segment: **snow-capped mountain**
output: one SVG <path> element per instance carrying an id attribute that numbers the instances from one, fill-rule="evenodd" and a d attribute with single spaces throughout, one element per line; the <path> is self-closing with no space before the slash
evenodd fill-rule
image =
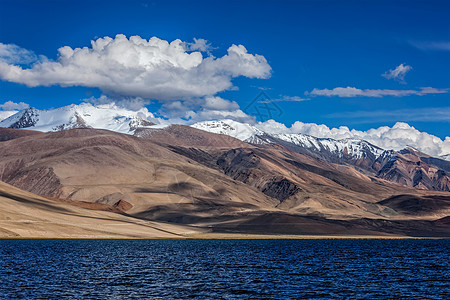
<path id="1" fill-rule="evenodd" d="M 19 111 L 1 111 L 0 109 L 0 122 L 9 117 L 17 113 Z"/>
<path id="2" fill-rule="evenodd" d="M 218 121 L 207 121 L 196 123 L 192 127 L 215 133 L 229 135 L 246 142 L 255 144 L 272 143 L 278 143 L 298 146 L 314 153 L 326 153 L 331 154 L 337 158 L 342 158 L 343 156 L 350 157 L 354 159 L 359 159 L 371 156 L 375 159 L 387 155 L 386 150 L 371 144 L 363 140 L 351 139 L 336 140 L 329 138 L 318 138 L 303 134 L 269 134 L 262 131 L 254 126 L 237 122 L 232 120 L 222 120 Z"/>
<path id="3" fill-rule="evenodd" d="M 362 158 L 368 153 L 372 154 L 377 158 L 385 154 L 385 150 L 371 144 L 363 140 L 351 139 L 336 140 L 329 138 L 316 138 L 308 135 L 300 134 L 274 134 L 273 137 L 299 146 L 307 148 L 313 151 L 325 151 L 336 154 L 341 157 L 345 155 L 351 156 L 357 159 Z"/>
<path id="4" fill-rule="evenodd" d="M 83 103 L 78 105 L 72 105 L 50 110 L 38 110 L 33 108 L 29 108 L 18 112 L 0 122 L 0 127 L 15 128 L 25 128 L 44 132 L 55 131 L 74 128 L 90 128 L 105 129 L 118 132 L 132 134 L 138 128 L 147 127 L 155 125 L 147 119 L 154 116 L 146 109 L 142 109 L 138 111 L 133 111 L 110 104 L 94 106 L 88 103 Z"/>

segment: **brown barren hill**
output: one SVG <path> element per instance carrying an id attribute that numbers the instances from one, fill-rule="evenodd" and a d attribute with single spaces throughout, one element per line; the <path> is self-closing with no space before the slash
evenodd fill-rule
<path id="1" fill-rule="evenodd" d="M 295 152 L 283 146 L 274 144 L 251 145 L 227 136 L 210 133 L 184 126 L 172 126 L 148 132 L 140 137 L 94 129 L 74 129 L 51 133 L 44 133 L 20 137 L 0 143 L 0 180 L 27 191 L 54 199 L 64 204 L 75 204 L 79 207 L 107 210 L 143 220 L 187 225 L 220 232 L 282 233 L 289 228 L 289 234 L 387 234 L 449 236 L 449 229 L 445 222 L 432 223 L 448 216 L 449 210 L 440 197 L 447 197 L 449 193 L 420 190 L 400 185 L 362 173 L 350 166 L 340 165 Z M 420 214 L 412 214 L 392 201 L 382 201 L 400 195 L 411 195 L 432 206 L 433 210 L 425 210 Z"/>
<path id="2" fill-rule="evenodd" d="M 208 218 L 248 210 L 272 210 L 276 201 L 244 183 L 237 182 L 218 170 L 206 167 L 163 146 L 146 139 L 102 130 L 86 129 L 74 129 L 60 132 L 42 134 L 35 137 L 26 137 L 1 143 L 0 152 L 0 179 L 17 187 L 40 195 L 77 201 L 99 203 L 115 206 L 120 206 L 130 215 L 138 214 L 142 217 L 149 218 L 166 214 Z"/>
<path id="3" fill-rule="evenodd" d="M 165 128 L 159 129 L 142 128 L 135 133 L 136 136 L 141 137 L 156 143 L 173 146 L 193 147 L 200 148 L 218 149 L 223 148 L 234 148 L 251 147 L 249 144 L 227 135 L 222 135 L 208 132 L 184 125 L 172 125 Z"/>

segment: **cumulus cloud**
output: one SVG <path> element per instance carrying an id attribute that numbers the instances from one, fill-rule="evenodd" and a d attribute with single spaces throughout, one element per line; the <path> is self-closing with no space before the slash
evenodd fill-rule
<path id="1" fill-rule="evenodd" d="M 179 116 L 189 110 L 197 110 L 204 109 L 208 110 L 227 111 L 232 111 L 240 109 L 239 105 L 234 101 L 227 100 L 217 96 L 206 96 L 208 97 L 185 99 L 187 100 L 170 101 L 163 103 L 161 111 L 164 116 L 170 117 L 174 115 L 178 115 Z"/>
<path id="2" fill-rule="evenodd" d="M 6 44 L 0 43 L 0 62 L 7 64 L 29 64 L 34 62 L 38 60 L 37 55 L 33 52 L 22 48 L 16 45 L 12 44 Z"/>
<path id="3" fill-rule="evenodd" d="M 433 135 L 418 130 L 406 123 L 398 122 L 392 127 L 384 126 L 378 128 L 370 129 L 366 131 L 360 131 L 343 126 L 336 128 L 330 128 L 324 124 L 306 123 L 298 121 L 294 123 L 290 128 L 273 120 L 257 123 L 256 127 L 269 133 L 300 133 L 322 138 L 345 139 L 352 138 L 365 140 L 384 149 L 400 150 L 407 146 L 411 146 L 423 152 L 433 156 L 442 156 L 450 153 L 450 137 L 447 137 L 443 140 Z"/>
<path id="4" fill-rule="evenodd" d="M 226 100 L 220 97 L 214 97 L 210 96 L 212 97 L 207 97 L 203 99 L 202 98 L 202 102 L 201 107 L 205 109 L 209 109 L 221 111 L 234 111 L 239 109 L 239 106 L 237 102 L 233 101 Z"/>
<path id="5" fill-rule="evenodd" d="M 238 103 L 215 96 L 201 98 L 176 101 L 165 102 L 158 112 L 158 115 L 166 118 L 168 123 L 172 123 L 189 125 L 201 121 L 217 119 L 232 119 L 240 122 L 253 123 L 255 122 L 255 118 L 247 114 L 240 109 Z"/>
<path id="6" fill-rule="evenodd" d="M 388 71 L 381 75 L 384 77 L 388 79 L 391 79 L 396 80 L 403 84 L 407 83 L 406 82 L 405 80 L 405 76 L 411 69 L 412 71 L 412 67 L 408 65 L 401 64 L 395 68 Z"/>
<path id="7" fill-rule="evenodd" d="M 204 39 L 200 39 L 194 38 L 194 42 L 192 43 L 185 43 L 185 46 L 188 51 L 199 51 L 204 52 L 208 54 L 211 54 L 211 50 L 215 49 L 208 41 Z"/>
<path id="8" fill-rule="evenodd" d="M 105 94 L 129 97 L 140 97 L 146 99 L 169 100 L 175 100 L 214 95 L 219 92 L 233 87 L 231 80 L 236 77 L 241 76 L 252 78 L 268 78 L 271 74 L 271 68 L 263 56 L 249 53 L 243 45 L 233 45 L 228 48 L 226 55 L 216 58 L 211 56 L 203 57 L 202 53 L 197 51 L 188 52 L 184 46 L 185 43 L 178 39 L 170 42 L 154 37 L 148 40 L 135 35 L 128 38 L 124 35 L 119 34 L 114 38 L 106 37 L 91 41 L 91 47 L 73 48 L 66 46 L 58 49 L 58 58 L 54 60 L 44 60 L 36 62 L 29 69 L 16 65 L 10 60 L 0 60 L 0 78 L 7 81 L 25 84 L 29 87 L 54 85 L 96 87 L 102 90 Z M 203 41 L 197 40 L 193 47 L 198 49 L 206 47 Z"/>
<path id="9" fill-rule="evenodd" d="M 340 97 L 376 97 L 378 98 L 386 96 L 390 96 L 401 97 L 414 95 L 421 96 L 431 94 L 439 94 L 448 93 L 448 89 L 440 89 L 429 87 L 423 87 L 418 90 L 401 90 L 379 89 L 360 89 L 353 87 L 337 87 L 333 89 L 319 89 L 315 88 L 310 92 L 306 92 L 305 95 L 316 96 L 324 96 L 331 97 L 335 96 Z"/>
<path id="10" fill-rule="evenodd" d="M 105 95 L 101 95 L 100 97 L 93 97 L 87 98 L 82 100 L 83 102 L 90 103 L 96 106 L 98 105 L 102 105 L 106 104 L 113 103 L 119 107 L 126 108 L 135 111 L 139 110 L 145 106 L 146 105 L 150 104 L 150 100 L 141 98 L 139 97 L 125 97 L 111 98 Z"/>
<path id="11" fill-rule="evenodd" d="M 0 109 L 1 109 L 4 111 L 16 111 L 25 109 L 29 108 L 29 104 L 23 102 L 19 102 L 17 103 L 12 101 L 8 101 L 0 105 Z"/>

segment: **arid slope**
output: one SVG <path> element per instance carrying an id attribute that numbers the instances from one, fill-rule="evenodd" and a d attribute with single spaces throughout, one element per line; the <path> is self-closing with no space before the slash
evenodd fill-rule
<path id="1" fill-rule="evenodd" d="M 4 183 L 0 182 L 0 238 L 124 238 L 178 238 L 186 234 L 201 233 L 202 230 L 185 226 L 140 220 L 120 214 L 112 212 L 94 210 L 57 202 L 23 191 Z"/>

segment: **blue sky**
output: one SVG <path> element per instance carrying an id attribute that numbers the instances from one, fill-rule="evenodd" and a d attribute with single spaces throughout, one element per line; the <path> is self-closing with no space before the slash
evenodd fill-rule
<path id="1" fill-rule="evenodd" d="M 271 69 L 270 76 L 229 76 L 234 88 L 218 89 L 210 95 L 236 102 L 244 110 L 262 90 L 272 99 L 279 110 L 273 117 L 277 121 L 289 125 L 296 121 L 311 122 L 334 127 L 343 125 L 360 130 L 386 125 L 391 126 L 398 121 L 404 121 L 422 131 L 428 132 L 441 138 L 450 135 L 450 62 L 450 2 L 445 1 L 143 1 L 38 1 L 2 0 L 0 4 L 0 43 L 13 44 L 53 60 L 57 59 L 57 49 L 67 45 L 72 48 L 91 47 L 91 40 L 123 34 L 128 37 L 135 35 L 148 39 L 154 36 L 170 42 L 176 39 L 189 43 L 195 38 L 207 40 L 211 46 L 209 50 L 216 58 L 223 57 L 231 45 L 243 45 L 251 55 L 262 55 Z M 22 83 L 10 82 L 4 78 L 0 82 L 0 103 L 8 101 L 24 102 L 41 109 L 77 103 L 86 98 L 112 93 L 101 88 L 81 86 L 62 87 L 58 85 L 29 87 Z M 401 65 L 408 69 L 399 76 L 389 76 L 388 72 Z M 154 100 L 148 109 L 156 111 L 161 108 L 161 103 Z M 178 99 L 165 100 L 165 112 L 176 106 L 167 103 Z M 192 109 L 199 110 L 198 101 Z M 411 91 L 405 95 L 398 91 Z"/>

